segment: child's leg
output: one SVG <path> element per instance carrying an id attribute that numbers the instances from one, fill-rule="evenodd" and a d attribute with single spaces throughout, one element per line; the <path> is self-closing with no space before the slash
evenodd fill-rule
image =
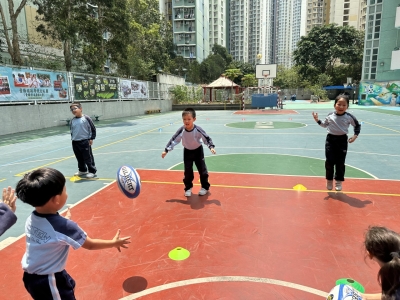
<path id="1" fill-rule="evenodd" d="M 78 170 L 82 172 L 86 172 L 87 170 L 87 169 L 84 158 L 82 152 L 80 144 L 81 144 L 81 141 L 73 141 L 72 144 L 73 150 L 77 160 L 78 164 Z"/>
<path id="2" fill-rule="evenodd" d="M 193 181 L 194 177 L 193 170 L 193 164 L 195 157 L 195 150 L 189 150 L 185 148 L 184 149 L 184 175 L 183 182 L 185 186 L 185 192 L 193 187 Z"/>
<path id="3" fill-rule="evenodd" d="M 209 190 L 210 185 L 208 181 L 209 174 L 205 163 L 203 146 L 201 146 L 195 150 L 193 151 L 196 151 L 195 164 L 198 170 L 200 176 L 200 180 L 202 188 Z"/>
<path id="4" fill-rule="evenodd" d="M 326 139 L 325 148 L 325 153 L 326 159 L 325 163 L 326 175 L 326 180 L 333 180 L 334 172 L 335 155 L 334 154 L 335 152 L 333 139 L 335 138 L 332 135 L 328 134 Z"/>
<path id="5" fill-rule="evenodd" d="M 24 271 L 23 280 L 26 289 L 30 294 L 34 300 L 50 300 L 55 299 L 72 300 L 76 300 L 74 293 L 75 282 L 71 276 L 64 270 L 57 273 L 47 275 L 43 275 L 29 274 Z"/>
<path id="6" fill-rule="evenodd" d="M 96 166 L 95 168 L 94 160 L 91 147 L 88 140 L 84 140 L 86 141 L 81 141 L 82 143 L 80 144 L 81 150 L 85 165 L 87 166 L 89 172 L 95 174 L 97 171 Z"/>
<path id="7" fill-rule="evenodd" d="M 338 138 L 336 150 L 337 151 L 336 156 L 336 165 L 335 180 L 338 181 L 344 181 L 345 169 L 345 161 L 347 153 L 348 145 L 348 138 L 346 134 L 345 136 L 341 136 L 339 140 Z"/>

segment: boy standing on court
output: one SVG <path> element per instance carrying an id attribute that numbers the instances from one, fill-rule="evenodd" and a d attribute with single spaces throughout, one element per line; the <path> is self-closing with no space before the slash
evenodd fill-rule
<path id="1" fill-rule="evenodd" d="M 85 175 L 88 178 L 94 178 L 97 171 L 91 147 L 96 136 L 96 129 L 94 124 L 90 117 L 82 113 L 82 107 L 80 103 L 75 102 L 70 105 L 70 109 L 74 117 L 70 123 L 70 128 L 72 143 L 73 150 L 75 155 L 78 162 L 78 172 L 74 174 L 77 176 Z"/>
<path id="2" fill-rule="evenodd" d="M 75 250 L 81 247 L 90 250 L 97 250 L 116 247 L 120 252 L 120 247 L 126 248 L 130 237 L 119 238 L 120 229 L 112 240 L 92 239 L 74 222 L 69 219 L 71 215 L 69 209 L 65 218 L 57 212 L 64 207 L 68 197 L 65 185 L 65 177 L 57 170 L 50 168 L 42 168 L 27 174 L 18 182 L 16 189 L 17 196 L 24 202 L 32 205 L 35 209 L 28 218 L 25 225 L 26 241 L 26 251 L 22 259 L 22 267 L 24 271 L 23 280 L 26 289 L 34 300 L 52 299 L 75 300 L 74 290 L 76 281 L 64 270 L 70 246 Z"/>
<path id="3" fill-rule="evenodd" d="M 215 147 L 211 139 L 202 128 L 194 124 L 196 117 L 196 113 L 194 109 L 190 108 L 186 108 L 182 113 L 183 124 L 173 136 L 165 148 L 165 151 L 161 153 L 163 159 L 169 151 L 173 150 L 174 146 L 180 143 L 181 139 L 184 150 L 184 177 L 183 182 L 185 186 L 185 196 L 189 198 L 192 194 L 193 181 L 194 177 L 193 168 L 193 162 L 194 162 L 198 170 L 200 176 L 201 188 L 198 195 L 202 196 L 208 193 L 210 185 L 208 181 L 209 176 L 205 162 L 203 147 L 201 141 L 209 147 L 210 151 L 214 154 L 216 154 Z"/>

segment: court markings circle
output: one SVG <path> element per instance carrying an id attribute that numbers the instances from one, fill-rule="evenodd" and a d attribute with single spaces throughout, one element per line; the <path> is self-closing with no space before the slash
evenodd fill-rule
<path id="1" fill-rule="evenodd" d="M 306 286 L 289 282 L 267 278 L 254 277 L 240 276 L 218 276 L 216 277 L 209 277 L 192 279 L 174 282 L 159 286 L 154 287 L 119 299 L 120 300 L 131 300 L 166 290 L 184 286 L 203 283 L 218 282 L 252 282 L 269 284 L 282 286 L 298 290 L 309 293 L 326 298 L 329 293 L 322 291 Z"/>

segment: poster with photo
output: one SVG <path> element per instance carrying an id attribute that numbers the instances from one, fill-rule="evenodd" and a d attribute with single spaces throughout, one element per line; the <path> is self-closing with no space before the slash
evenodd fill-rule
<path id="1" fill-rule="evenodd" d="M 68 100 L 68 86 L 66 80 L 66 73 L 37 70 L 13 68 L 7 67 L 0 67 L 0 101 L 20 101 L 43 100 Z"/>
<path id="2" fill-rule="evenodd" d="M 124 99 L 147 99 L 148 97 L 148 93 L 147 82 L 138 81 L 130 80 L 120 80 L 120 97 Z"/>
<path id="3" fill-rule="evenodd" d="M 75 100 L 84 100 L 107 99 L 118 99 L 118 85 L 117 78 L 107 77 L 101 76 L 89 75 L 73 74 L 73 81 L 75 93 Z"/>

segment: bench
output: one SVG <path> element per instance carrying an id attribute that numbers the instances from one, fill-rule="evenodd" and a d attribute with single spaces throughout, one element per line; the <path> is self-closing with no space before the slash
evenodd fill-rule
<path id="1" fill-rule="evenodd" d="M 99 118 L 103 115 L 93 115 L 93 118 L 96 120 L 94 121 L 99 121 Z"/>
<path id="2" fill-rule="evenodd" d="M 151 110 L 147 110 L 146 109 L 145 114 L 160 113 L 161 113 L 161 109 L 153 109 Z"/>
<path id="3" fill-rule="evenodd" d="M 63 121 L 66 122 L 66 126 L 69 126 L 71 121 L 71 119 L 63 119 L 59 121 Z"/>

